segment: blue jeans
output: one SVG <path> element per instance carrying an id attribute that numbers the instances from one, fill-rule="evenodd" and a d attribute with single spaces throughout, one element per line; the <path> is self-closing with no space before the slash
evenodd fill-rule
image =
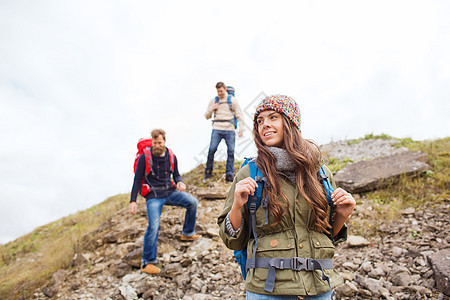
<path id="1" fill-rule="evenodd" d="M 148 199 L 146 203 L 147 209 L 148 226 L 144 237 L 144 241 L 142 261 L 143 265 L 150 263 L 156 263 L 158 262 L 156 258 L 157 254 L 157 244 L 159 229 L 160 218 L 163 206 L 166 205 L 178 206 L 186 208 L 185 219 L 183 226 L 182 234 L 186 236 L 192 236 L 196 233 L 194 229 L 196 221 L 196 216 L 198 204 L 198 199 L 191 195 L 185 192 L 174 191 L 172 194 L 165 198 L 158 198 Z"/>
<path id="2" fill-rule="evenodd" d="M 247 291 L 246 294 L 246 299 L 249 300 L 299 300 L 298 296 L 284 295 L 270 295 L 258 294 Z M 330 300 L 331 298 L 331 292 L 327 292 L 322 294 L 311 296 L 303 296 L 301 297 L 305 300 Z"/>
<path id="3" fill-rule="evenodd" d="M 205 172 L 213 174 L 212 173 L 214 160 L 214 156 L 221 141 L 223 139 L 225 140 L 227 147 L 227 155 L 226 170 L 226 174 L 233 175 L 234 171 L 234 161 L 235 139 L 235 131 L 217 130 L 213 129 L 212 131 L 210 145 L 207 160 Z"/>

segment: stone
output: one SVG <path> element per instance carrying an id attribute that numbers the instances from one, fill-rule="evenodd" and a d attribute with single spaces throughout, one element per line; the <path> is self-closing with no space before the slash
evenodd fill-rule
<path id="1" fill-rule="evenodd" d="M 436 286 L 440 291 L 449 296 L 450 296 L 450 285 L 449 281 L 450 271 L 450 249 L 445 249 L 437 252 L 430 256 L 429 257 L 429 262 L 434 272 L 434 278 L 436 282 Z"/>
<path id="2" fill-rule="evenodd" d="M 393 256 L 398 257 L 402 256 L 404 252 L 404 249 L 401 248 L 396 246 L 392 248 L 392 252 Z"/>
<path id="3" fill-rule="evenodd" d="M 337 293 L 344 296 L 349 297 L 355 294 L 358 290 L 358 289 L 354 283 L 347 281 L 336 289 L 336 293 Z"/>
<path id="4" fill-rule="evenodd" d="M 393 276 L 392 277 L 391 281 L 394 285 L 401 286 L 408 286 L 408 285 L 411 281 L 411 276 L 406 272 L 402 272 L 398 273 Z"/>
<path id="5" fill-rule="evenodd" d="M 117 264 L 113 266 L 112 265 L 112 270 L 111 270 L 114 275 L 118 277 L 122 277 L 131 272 L 132 268 L 129 264 L 122 262 L 121 262 Z"/>
<path id="6" fill-rule="evenodd" d="M 142 254 L 142 249 L 137 249 L 133 251 L 126 254 L 122 259 L 123 261 L 133 267 L 140 268 L 141 264 Z"/>
<path id="7" fill-rule="evenodd" d="M 75 253 L 71 263 L 71 266 L 74 267 L 80 266 L 84 264 L 88 263 L 88 261 L 86 257 L 83 254 L 79 253 Z"/>
<path id="8" fill-rule="evenodd" d="M 129 284 L 124 284 L 118 287 L 122 296 L 127 300 L 137 300 L 138 298 L 138 296 L 136 292 L 133 287 Z"/>
<path id="9" fill-rule="evenodd" d="M 218 237 L 219 235 L 219 228 L 217 227 L 209 227 L 206 232 L 208 236 L 213 237 Z"/>
<path id="10" fill-rule="evenodd" d="M 347 269 L 349 269 L 354 271 L 359 268 L 358 267 L 358 266 L 351 262 L 346 262 L 342 264 L 343 267 Z"/>
<path id="11" fill-rule="evenodd" d="M 54 283 L 56 285 L 61 284 L 59 283 L 63 282 L 66 277 L 68 273 L 66 270 L 61 269 L 57 271 L 52 275 L 53 284 Z"/>
<path id="12" fill-rule="evenodd" d="M 366 246 L 371 244 L 368 240 L 363 237 L 359 236 L 357 236 L 349 235 L 347 239 L 346 244 L 349 247 L 361 247 Z"/>
<path id="13" fill-rule="evenodd" d="M 379 267 L 372 269 L 368 274 L 368 276 L 372 278 L 377 278 L 375 279 L 382 277 L 380 276 L 384 276 L 385 274 L 384 270 L 380 267 Z"/>
<path id="14" fill-rule="evenodd" d="M 170 278 L 174 278 L 178 275 L 182 273 L 183 269 L 182 268 L 181 263 L 172 263 L 168 264 L 165 264 L 162 269 L 159 275 Z"/>
<path id="15" fill-rule="evenodd" d="M 336 184 L 351 193 L 360 193 L 369 191 L 386 186 L 395 182 L 403 175 L 410 176 L 418 175 L 430 169 L 429 165 L 423 161 L 427 159 L 425 154 L 419 151 L 413 152 L 410 151 L 378 158 L 370 160 L 353 163 L 338 171 L 334 177 Z"/>
<path id="16" fill-rule="evenodd" d="M 355 277 L 355 274 L 354 273 L 342 272 L 344 273 L 340 273 L 340 274 L 342 277 L 344 281 L 353 281 Z"/>
<path id="17" fill-rule="evenodd" d="M 415 209 L 413 207 L 409 207 L 405 209 L 400 212 L 404 215 L 411 215 L 415 213 Z M 412 225 L 416 225 L 418 224 L 414 224 Z"/>

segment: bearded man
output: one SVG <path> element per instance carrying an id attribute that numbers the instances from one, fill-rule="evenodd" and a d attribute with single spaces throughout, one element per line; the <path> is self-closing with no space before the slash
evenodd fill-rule
<path id="1" fill-rule="evenodd" d="M 150 148 L 151 154 L 147 158 L 145 154 L 140 155 L 137 165 L 131 195 L 129 207 L 129 212 L 134 215 L 137 211 L 137 206 L 136 199 L 141 187 L 143 181 L 150 186 L 150 191 L 145 195 L 147 210 L 148 226 L 144 238 L 141 271 L 150 274 L 155 274 L 160 272 L 160 268 L 155 265 L 158 263 L 157 256 L 157 244 L 161 212 L 164 205 L 180 206 L 186 208 L 185 219 L 181 235 L 181 240 L 186 241 L 192 241 L 197 239 L 201 236 L 195 233 L 195 228 L 198 200 L 193 196 L 185 192 L 186 186 L 183 182 L 178 170 L 178 165 L 176 157 L 165 145 L 166 141 L 165 135 L 165 131 L 161 129 L 156 129 L 151 132 L 153 146 Z M 151 171 L 145 176 L 147 164 L 150 164 Z"/>

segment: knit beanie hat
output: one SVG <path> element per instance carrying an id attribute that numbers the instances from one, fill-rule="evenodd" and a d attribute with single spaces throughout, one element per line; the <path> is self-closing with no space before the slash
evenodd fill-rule
<path id="1" fill-rule="evenodd" d="M 254 116 L 254 124 L 258 115 L 263 111 L 269 110 L 273 110 L 288 117 L 293 124 L 300 130 L 300 111 L 298 105 L 295 100 L 288 96 L 282 95 L 273 95 L 267 97 L 263 99 L 257 107 L 256 112 Z"/>

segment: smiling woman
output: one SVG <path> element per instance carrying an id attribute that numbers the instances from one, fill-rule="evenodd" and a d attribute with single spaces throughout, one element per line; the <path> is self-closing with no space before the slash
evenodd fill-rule
<path id="1" fill-rule="evenodd" d="M 305 299 L 333 299 L 333 289 L 342 283 L 342 279 L 333 267 L 334 244 L 346 240 L 347 234 L 346 221 L 356 205 L 354 198 L 342 188 L 336 188 L 328 201 L 322 186 L 318 179 L 319 173 L 333 182 L 331 172 L 322 165 L 321 153 L 318 146 L 311 141 L 303 139 L 300 130 L 300 111 L 297 103 L 292 98 L 282 95 L 272 95 L 264 98 L 256 108 L 253 130 L 258 156 L 249 164 L 241 168 L 237 174 L 230 189 L 224 208 L 218 219 L 220 227 L 220 235 L 226 246 L 237 251 L 244 251 L 248 258 L 244 271 L 246 299 L 291 300 L 301 296 Z"/>

